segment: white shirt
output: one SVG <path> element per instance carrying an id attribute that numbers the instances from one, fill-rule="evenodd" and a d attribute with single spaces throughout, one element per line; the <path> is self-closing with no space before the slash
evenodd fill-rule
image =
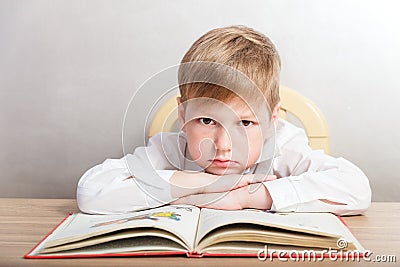
<path id="1" fill-rule="evenodd" d="M 254 166 L 246 171 L 252 173 L 275 174 L 278 179 L 264 183 L 273 199 L 272 211 L 314 212 L 330 212 L 341 215 L 360 214 L 369 207 L 371 200 L 371 191 L 368 179 L 358 167 L 343 158 L 335 158 L 325 154 L 320 150 L 312 150 L 308 145 L 308 140 L 304 130 L 295 126 L 284 120 L 279 119 L 276 134 L 276 148 L 274 157 L 269 153 L 262 153 L 259 160 Z M 147 146 L 136 148 L 133 154 L 129 154 L 120 159 L 107 159 L 102 163 L 90 169 L 80 178 L 77 189 L 77 199 L 79 208 L 82 212 L 94 214 L 104 214 L 121 213 L 157 207 L 173 201 L 168 181 L 175 171 L 180 170 L 202 171 L 200 167 L 187 156 L 186 149 L 186 135 L 175 133 L 160 133 L 151 138 Z M 343 204 L 339 205 L 328 204 L 319 200 L 324 199 Z M 271 147 L 271 141 L 265 141 L 263 152 Z M 126 179 L 133 174 L 136 179 Z"/>

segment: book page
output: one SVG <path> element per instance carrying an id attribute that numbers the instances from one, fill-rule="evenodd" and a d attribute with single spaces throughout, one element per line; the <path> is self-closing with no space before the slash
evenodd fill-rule
<path id="1" fill-rule="evenodd" d="M 49 253 L 62 252 L 74 250 L 76 252 L 78 248 L 83 248 L 83 250 L 99 250 L 104 247 L 109 247 L 113 244 L 112 246 L 118 248 L 122 248 L 122 244 L 132 244 L 128 247 L 133 251 L 142 250 L 145 243 L 153 245 L 153 250 L 163 250 L 168 248 L 166 246 L 160 247 L 156 247 L 161 243 L 143 241 L 143 238 L 147 238 L 150 240 L 162 240 L 170 246 L 180 247 L 180 251 L 187 251 L 188 249 L 186 244 L 180 239 L 174 235 L 168 232 L 154 228 L 139 228 L 114 232 L 107 234 L 96 236 L 79 241 L 56 246 L 49 246 L 48 244 L 40 250 L 40 253 Z"/>
<path id="2" fill-rule="evenodd" d="M 246 243 L 257 242 L 260 244 L 264 244 L 268 243 L 269 245 L 274 244 L 289 246 L 293 246 L 317 248 L 336 248 L 338 237 L 329 237 L 298 232 L 259 225 L 251 223 L 239 223 L 237 224 L 225 225 L 210 232 L 204 237 L 202 239 L 200 243 L 196 248 L 199 251 L 203 252 L 205 248 L 219 244 L 229 242 L 240 242 L 245 245 Z"/>
<path id="3" fill-rule="evenodd" d="M 261 250 L 265 252 L 265 244 L 249 242 L 225 242 L 227 243 L 218 244 L 208 248 L 201 252 L 208 254 L 212 254 L 216 253 L 223 254 L 257 254 Z M 304 249 L 303 247 L 289 246 L 285 246 L 273 244 L 268 244 L 267 248 L 269 251 L 274 253 L 283 252 L 303 251 Z M 318 248 L 314 248 L 312 251 L 316 253 L 320 253 L 324 251 L 324 249 Z M 314 256 L 317 257 L 317 255 Z"/>
<path id="4" fill-rule="evenodd" d="M 338 239 L 343 237 L 349 244 L 354 243 L 358 250 L 363 250 L 362 246 L 357 241 L 355 238 L 343 223 L 335 215 L 328 213 L 273 213 L 271 212 L 252 209 L 231 211 L 207 209 L 202 209 L 201 211 L 198 229 L 198 233 L 196 239 L 196 245 L 211 231 L 225 225 L 236 224 L 243 224 L 247 223 L 267 226 L 276 229 L 282 229 L 332 238 Z"/>
<path id="5" fill-rule="evenodd" d="M 51 256 L 55 256 L 80 255 L 92 255 L 96 254 L 100 255 L 105 254 L 114 254 L 139 252 L 155 252 L 159 251 L 166 252 L 187 252 L 187 250 L 182 248 L 182 246 L 170 242 L 166 239 L 158 237 L 148 236 L 142 236 L 134 239 L 125 239 L 117 240 L 105 243 L 101 243 L 93 246 L 86 247 L 63 251 L 51 253 Z M 38 255 L 38 253 L 31 253 L 31 255 Z M 45 253 L 40 255 L 46 255 Z"/>
<path id="6" fill-rule="evenodd" d="M 118 240 L 118 237 L 140 237 L 140 228 L 143 228 L 143 235 L 153 235 L 157 237 L 167 238 L 173 241 L 177 241 L 181 240 L 181 244 L 185 245 L 185 249 L 192 250 L 195 238 L 200 209 L 196 207 L 187 205 L 173 205 L 171 206 L 165 206 L 153 209 L 137 212 L 113 215 L 92 215 L 80 213 L 71 215 L 72 218 L 67 220 L 42 243 L 42 248 L 50 248 L 68 244 L 75 248 L 77 243 L 82 242 L 86 242 L 91 245 L 102 243 L 95 240 L 105 240 L 105 242 L 113 240 Z M 151 231 L 151 228 L 164 230 L 164 232 L 160 231 Z M 168 233 L 174 234 L 174 236 Z"/>

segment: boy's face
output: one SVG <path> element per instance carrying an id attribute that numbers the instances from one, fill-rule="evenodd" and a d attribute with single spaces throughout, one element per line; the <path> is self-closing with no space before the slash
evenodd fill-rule
<path id="1" fill-rule="evenodd" d="M 207 172 L 216 175 L 223 175 L 242 172 L 256 163 L 260 156 L 263 146 L 265 132 L 262 131 L 260 120 L 254 113 L 252 109 L 239 98 L 235 98 L 228 103 L 224 103 L 217 100 L 211 99 L 205 100 L 201 98 L 191 99 L 184 103 L 185 107 L 179 104 L 179 118 L 182 125 L 182 130 L 186 132 L 188 149 L 191 157 L 195 162 Z M 181 101 L 178 97 L 178 105 Z"/>

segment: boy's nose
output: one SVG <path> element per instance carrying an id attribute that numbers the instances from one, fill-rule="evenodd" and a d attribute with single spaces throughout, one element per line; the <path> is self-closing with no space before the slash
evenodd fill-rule
<path id="1" fill-rule="evenodd" d="M 219 128 L 216 133 L 215 139 L 215 143 L 216 149 L 224 151 L 230 151 L 232 147 L 232 141 L 228 131 L 223 127 L 219 127 Z"/>

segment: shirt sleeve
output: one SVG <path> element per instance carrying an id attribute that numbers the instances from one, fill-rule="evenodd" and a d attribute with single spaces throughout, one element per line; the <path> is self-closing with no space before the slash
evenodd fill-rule
<path id="1" fill-rule="evenodd" d="M 366 210 L 370 205 L 371 201 L 371 191 L 368 179 L 364 173 L 356 166 L 344 158 L 335 158 L 325 154 L 320 150 L 313 151 L 308 145 L 308 140 L 304 130 L 291 125 L 278 143 L 279 149 L 279 156 L 275 159 L 273 164 L 274 172 L 280 178 L 273 181 L 264 183 L 268 190 L 273 201 L 272 210 L 277 211 L 318 212 L 331 212 L 340 215 L 350 215 L 359 214 Z M 330 204 L 320 200 L 327 200 Z"/>
<path id="2" fill-rule="evenodd" d="M 102 163 L 89 169 L 79 180 L 77 188 L 77 200 L 79 208 L 83 212 L 91 214 L 106 214 L 123 213 L 151 208 L 163 205 L 174 200 L 170 193 L 169 180 L 176 170 L 163 155 L 162 150 L 171 148 L 162 145 L 162 139 L 161 135 L 156 135 L 149 140 L 148 146 L 137 148 L 133 154 L 129 154 L 120 159 L 107 159 Z M 152 169 L 148 168 L 152 165 Z"/>

